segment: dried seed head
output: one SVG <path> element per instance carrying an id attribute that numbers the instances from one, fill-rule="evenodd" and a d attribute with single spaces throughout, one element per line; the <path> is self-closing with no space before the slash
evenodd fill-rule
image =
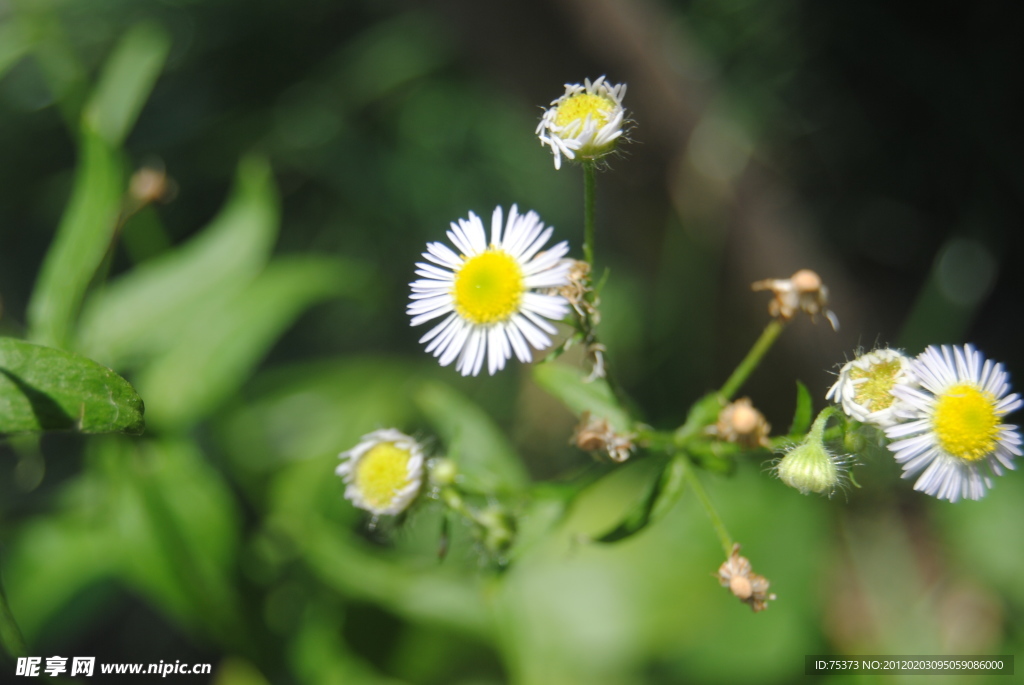
<path id="1" fill-rule="evenodd" d="M 632 441 L 635 437 L 633 433 L 620 434 L 615 432 L 606 419 L 593 417 L 590 412 L 584 411 L 573 435 L 572 441 L 578 448 L 594 453 L 605 453 L 612 461 L 621 463 L 628 459 L 635 447 Z"/>
<path id="2" fill-rule="evenodd" d="M 761 575 L 753 573 L 749 560 L 739 555 L 740 544 L 736 543 L 733 548 L 732 554 L 720 567 L 717 573 L 720 583 L 724 587 L 728 587 L 734 596 L 750 606 L 755 613 L 767 609 L 767 602 L 775 600 L 777 595 L 768 592 L 770 582 Z"/>
<path id="3" fill-rule="evenodd" d="M 579 316 L 589 318 L 594 327 L 600 322 L 600 314 L 597 308 L 600 302 L 599 298 L 590 295 L 593 291 L 590 277 L 591 267 L 588 262 L 569 258 L 564 258 L 561 263 L 568 266 L 567 275 L 568 283 L 560 287 L 548 289 L 548 293 L 562 296 L 573 308 Z"/>
<path id="4" fill-rule="evenodd" d="M 725 406 L 719 414 L 717 424 L 710 429 L 711 433 L 718 436 L 720 440 L 736 443 L 747 449 L 770 446 L 768 439 L 770 425 L 765 418 L 752 404 L 749 398 L 742 398 Z"/>
<path id="5" fill-rule="evenodd" d="M 769 290 L 773 292 L 774 298 L 769 304 L 769 314 L 788 322 L 801 310 L 813 319 L 820 313 L 830 322 L 834 330 L 838 330 L 839 323 L 835 314 L 827 308 L 828 300 L 828 289 L 822 282 L 820 277 L 816 272 L 806 269 L 802 269 L 793 274 L 789 279 L 766 279 L 753 283 L 751 287 L 754 291 Z"/>

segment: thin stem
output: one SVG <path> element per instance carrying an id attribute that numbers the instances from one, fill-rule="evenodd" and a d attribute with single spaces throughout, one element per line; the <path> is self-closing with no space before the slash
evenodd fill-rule
<path id="1" fill-rule="evenodd" d="M 783 329 L 785 324 L 780 319 L 772 319 L 747 354 L 720 389 L 719 394 L 728 401 L 736 393 L 760 362 L 777 338 Z"/>
<path id="2" fill-rule="evenodd" d="M 691 464 L 686 463 L 686 475 L 693 490 L 702 504 L 723 547 L 726 558 L 731 555 L 733 548 L 733 541 L 726 528 L 722 520 L 703 487 L 694 469 Z"/>
<path id="3" fill-rule="evenodd" d="M 596 186 L 596 174 L 595 163 L 591 161 L 582 162 L 584 173 L 584 242 L 583 246 L 584 260 L 593 267 L 594 263 L 595 210 Z"/>

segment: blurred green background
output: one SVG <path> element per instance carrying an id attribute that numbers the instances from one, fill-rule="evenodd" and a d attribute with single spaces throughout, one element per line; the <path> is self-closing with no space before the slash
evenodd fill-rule
<path id="1" fill-rule="evenodd" d="M 843 329 L 797 320 L 743 390 L 782 433 L 792 416 L 796 378 L 807 384 L 820 409 L 834 369 L 860 346 L 971 342 L 1022 378 L 1020 296 L 1012 272 L 1024 206 L 1020 5 L 1007 3 L 897 7 L 883 1 L 818 3 L 809 0 L 303 1 L 177 0 L 0 0 L 0 334 L 32 336 L 32 293 L 73 191 L 114 203 L 132 171 L 145 165 L 166 170 L 174 192 L 128 219 L 102 285 L 90 288 L 75 328 L 53 338 L 129 377 L 147 403 L 145 437 L 8 437 L 0 447 L 0 564 L 7 596 L 33 655 L 94 655 L 102 662 L 210 661 L 218 685 L 273 683 L 569 683 L 792 682 L 803 678 L 804 654 L 1010 654 L 1023 652 L 1024 478 L 1011 473 L 982 501 L 950 505 L 913 493 L 883 449 L 856 471 L 863 488 L 827 499 L 800 496 L 767 475 L 765 461 L 749 458 L 732 477 L 701 474 L 728 528 L 780 599 L 756 617 L 717 584 L 721 550 L 702 510 L 688 492 L 670 516 L 634 538 L 608 547 L 581 541 L 614 525 L 650 482 L 651 465 L 640 458 L 589 488 L 567 513 L 540 489 L 521 522 L 524 544 L 504 575 L 486 569 L 466 531 L 455 530 L 448 559 L 436 561 L 440 512 L 426 505 L 400 529 L 370 531 L 332 473 L 338 453 L 378 426 L 439 436 L 438 449 L 506 455 L 539 482 L 584 468 L 590 458 L 566 444 L 576 420 L 516 365 L 494 378 L 462 379 L 423 353 L 404 311 L 414 260 L 451 220 L 500 205 L 534 209 L 580 252 L 583 183 L 578 168 L 556 170 L 533 133 L 543 105 L 586 76 L 627 83 L 634 140 L 599 178 L 597 266 L 611 268 L 599 329 L 622 381 L 652 426 L 674 428 L 693 401 L 721 383 L 767 322 L 765 295 L 749 293 L 749 283 L 811 267 L 823 275 Z M 86 128 L 94 124 L 103 143 L 88 157 Z M 13 660 L 5 660 L 0 681 L 13 680 Z"/>

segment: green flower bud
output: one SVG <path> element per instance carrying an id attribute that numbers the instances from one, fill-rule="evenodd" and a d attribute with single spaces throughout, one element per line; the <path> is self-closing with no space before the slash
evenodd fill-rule
<path id="1" fill-rule="evenodd" d="M 820 413 L 803 441 L 790 449 L 775 465 L 775 473 L 785 484 L 798 490 L 803 494 L 811 492 L 830 495 L 839 487 L 845 483 L 846 473 L 851 460 L 848 456 L 835 454 L 824 444 L 824 431 L 827 421 L 835 411 L 830 407 Z"/>

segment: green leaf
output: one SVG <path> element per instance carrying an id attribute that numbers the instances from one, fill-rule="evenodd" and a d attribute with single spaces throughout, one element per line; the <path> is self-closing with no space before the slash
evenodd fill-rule
<path id="1" fill-rule="evenodd" d="M 621 541 L 638 533 L 664 516 L 678 500 L 685 488 L 686 455 L 675 455 L 662 469 L 644 499 L 639 502 L 616 527 L 595 540 L 599 542 L 609 543 Z"/>
<path id="2" fill-rule="evenodd" d="M 117 150 L 96 133 L 82 130 L 79 147 L 80 157 L 71 197 L 53 242 L 46 256 L 27 310 L 30 338 L 39 343 L 59 347 L 66 347 L 84 295 L 98 268 L 104 259 L 116 232 L 124 187 L 120 158 Z"/>
<path id="3" fill-rule="evenodd" d="M 121 144 L 133 125 L 163 67 L 170 45 L 167 33 L 154 24 L 144 23 L 135 26 L 125 34 L 104 66 L 103 72 L 83 115 L 86 124 L 112 146 Z"/>
<path id="4" fill-rule="evenodd" d="M 0 433 L 31 432 L 49 430 L 75 430 L 86 433 L 123 432 L 137 434 L 144 430 L 143 401 L 129 383 L 112 371 L 82 356 L 9 338 L 0 338 Z"/>
<path id="5" fill-rule="evenodd" d="M 625 433 L 630 432 L 632 425 L 628 413 L 620 406 L 607 382 L 603 379 L 596 379 L 590 382 L 585 381 L 584 373 L 579 369 L 564 364 L 542 363 L 533 367 L 533 376 L 537 384 L 558 399 L 574 414 L 579 415 L 588 410 L 592 417 L 606 419 L 616 432 Z"/>
<path id="6" fill-rule="evenodd" d="M 235 293 L 200 312 L 175 336 L 174 346 L 142 371 L 137 383 L 147 397 L 151 397 L 149 418 L 152 425 L 175 429 L 185 428 L 210 413 L 237 390 L 277 339 L 299 314 L 317 301 L 358 290 L 365 272 L 353 264 L 332 258 L 307 256 L 283 258 L 272 263 L 245 290 Z"/>
<path id="7" fill-rule="evenodd" d="M 277 234 L 279 208 L 269 165 L 261 158 L 249 158 L 239 163 L 234 190 L 221 212 L 196 238 L 159 258 L 142 264 L 91 296 L 85 306 L 79 331 L 79 349 L 90 356 L 121 368 L 165 351 L 176 343 L 179 333 L 206 308 L 224 306 L 222 301 L 246 287 L 265 266 Z"/>
<path id="8" fill-rule="evenodd" d="M 789 432 L 789 436 L 800 436 L 807 432 L 811 424 L 813 412 L 812 401 L 811 395 L 806 387 L 801 381 L 796 380 L 797 392 L 796 407 L 793 420 Z"/>
<path id="9" fill-rule="evenodd" d="M 446 443 L 449 457 L 456 462 L 468 488 L 486 492 L 521 491 L 528 483 L 528 476 L 518 456 L 499 429 L 482 409 L 449 386 L 438 383 L 426 383 L 415 397 L 415 401 Z"/>

